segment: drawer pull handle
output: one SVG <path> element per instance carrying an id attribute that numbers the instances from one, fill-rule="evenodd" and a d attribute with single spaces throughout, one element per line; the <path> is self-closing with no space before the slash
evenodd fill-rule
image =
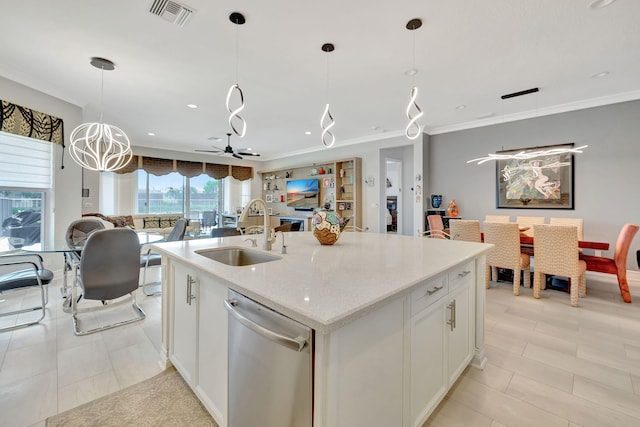
<path id="1" fill-rule="evenodd" d="M 472 272 L 469 270 L 466 271 L 464 271 L 460 273 L 458 273 L 458 277 L 460 277 L 461 278 L 466 276 Z"/>
<path id="2" fill-rule="evenodd" d="M 443 286 L 437 287 L 437 286 L 432 289 L 428 289 L 426 292 L 427 295 L 430 296 L 443 289 L 444 288 L 444 284 Z"/>

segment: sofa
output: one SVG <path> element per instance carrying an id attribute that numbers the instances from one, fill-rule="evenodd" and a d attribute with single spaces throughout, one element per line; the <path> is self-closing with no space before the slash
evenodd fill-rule
<path id="1" fill-rule="evenodd" d="M 94 217 L 101 220 L 107 228 L 116 227 L 130 227 L 137 231 L 141 231 L 161 234 L 165 238 L 169 235 L 175 224 L 178 219 L 184 216 L 181 214 L 146 214 L 106 216 L 98 213 L 83 214 L 83 217 Z M 200 230 L 200 221 L 188 221 L 187 229 L 187 233 L 194 234 L 199 234 Z"/>

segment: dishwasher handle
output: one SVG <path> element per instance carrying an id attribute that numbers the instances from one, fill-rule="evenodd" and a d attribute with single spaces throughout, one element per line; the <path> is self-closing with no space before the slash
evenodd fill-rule
<path id="1" fill-rule="evenodd" d="M 307 342 L 305 338 L 299 336 L 294 338 L 283 335 L 264 327 L 250 319 L 244 316 L 236 309 L 237 301 L 232 299 L 230 300 L 226 299 L 224 302 L 226 309 L 241 323 L 248 328 L 262 336 L 272 341 L 276 342 L 299 352 L 303 350 Z"/>

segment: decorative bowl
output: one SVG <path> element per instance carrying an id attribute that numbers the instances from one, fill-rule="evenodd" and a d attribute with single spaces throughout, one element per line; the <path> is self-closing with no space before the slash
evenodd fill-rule
<path id="1" fill-rule="evenodd" d="M 338 213 L 332 210 L 320 210 L 315 212 L 312 218 L 312 226 L 313 234 L 322 245 L 333 245 L 338 239 L 342 231 L 347 224 L 349 219 L 344 220 Z"/>

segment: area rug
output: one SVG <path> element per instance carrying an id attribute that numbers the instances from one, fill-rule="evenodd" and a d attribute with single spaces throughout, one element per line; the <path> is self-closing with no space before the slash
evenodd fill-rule
<path id="1" fill-rule="evenodd" d="M 180 375 L 174 368 L 170 368 L 147 380 L 51 417 L 47 419 L 46 426 L 50 427 L 63 426 L 115 426 L 178 426 L 219 427 Z"/>

